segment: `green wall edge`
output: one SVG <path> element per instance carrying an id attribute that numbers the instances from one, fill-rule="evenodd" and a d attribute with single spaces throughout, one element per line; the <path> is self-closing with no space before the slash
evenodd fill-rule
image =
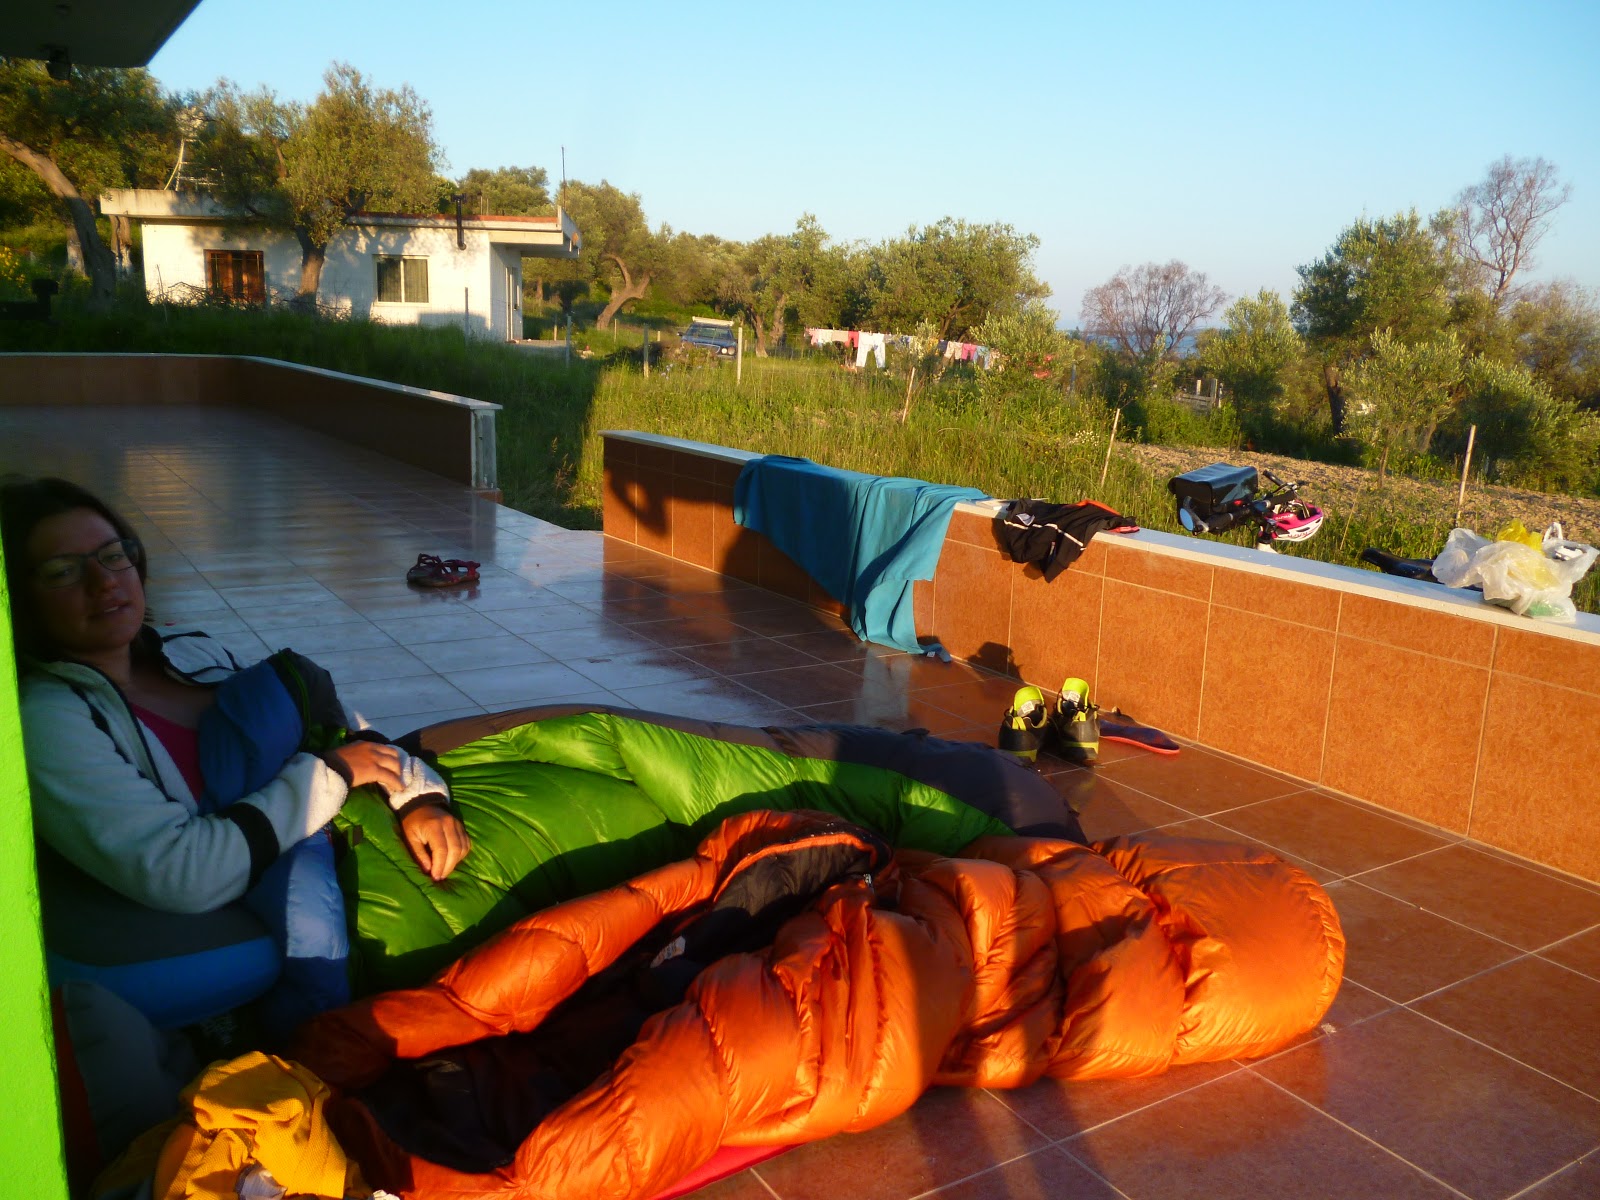
<path id="1" fill-rule="evenodd" d="M 5 929 L 6 960 L 0 972 L 0 1061 L 5 1064 L 3 1117 L 0 1121 L 0 1196 L 7 1200 L 66 1200 L 68 1195 L 48 993 L 42 941 L 29 793 L 25 768 L 3 555 L 0 551 L 0 929 Z"/>

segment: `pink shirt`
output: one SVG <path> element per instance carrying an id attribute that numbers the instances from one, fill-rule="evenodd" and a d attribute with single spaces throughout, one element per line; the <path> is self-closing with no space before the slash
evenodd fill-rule
<path id="1" fill-rule="evenodd" d="M 157 738 L 173 760 L 197 801 L 201 799 L 205 790 L 199 756 L 198 733 L 147 709 L 132 705 L 133 712 Z"/>

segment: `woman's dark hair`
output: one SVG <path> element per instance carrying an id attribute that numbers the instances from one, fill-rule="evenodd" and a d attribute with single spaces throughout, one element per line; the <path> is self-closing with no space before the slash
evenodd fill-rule
<path id="1" fill-rule="evenodd" d="M 7 588 L 11 599 L 13 641 L 19 658 L 48 660 L 60 657 L 43 633 L 29 598 L 31 565 L 27 559 L 27 544 L 37 526 L 48 518 L 77 509 L 89 509 L 105 519 L 122 538 L 140 542 L 131 524 L 115 510 L 87 490 L 67 480 L 48 477 L 31 479 L 14 475 L 0 476 L 0 544 L 4 551 Z M 142 585 L 148 573 L 143 549 L 135 557 L 135 568 Z"/>

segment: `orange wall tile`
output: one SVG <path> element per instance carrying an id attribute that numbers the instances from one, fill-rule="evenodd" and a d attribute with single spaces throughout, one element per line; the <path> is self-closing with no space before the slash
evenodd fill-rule
<path id="1" fill-rule="evenodd" d="M 1489 673 L 1483 669 L 1412 651 L 1339 636 L 1328 712 L 1322 784 L 1464 835 L 1467 831 Z"/>
<path id="2" fill-rule="evenodd" d="M 1337 627 L 1340 593 L 1332 589 L 1289 581 L 1218 565 L 1215 569 L 1211 599 L 1213 604 L 1331 631 Z"/>
<path id="3" fill-rule="evenodd" d="M 1108 534 L 1093 538 L 1080 556 L 1069 569 L 1075 572 L 1095 574 L 1104 574 L 1108 552 L 1106 547 L 1117 536 Z"/>
<path id="4" fill-rule="evenodd" d="M 1020 679 L 1055 692 L 1067 677 L 1082 677 L 1096 690 L 1101 629 L 1101 607 L 1104 578 L 1099 574 L 1080 570 L 1081 561 L 1047 584 L 1039 568 L 1012 565 L 1010 644 L 1014 670 Z"/>
<path id="5" fill-rule="evenodd" d="M 1206 564 L 1150 551 L 1128 542 L 1120 542 L 1113 537 L 1097 538 L 1090 545 L 1102 542 L 1106 545 L 1105 572 L 1107 576 L 1154 589 L 1174 593 L 1203 601 L 1210 601 L 1214 568 Z"/>
<path id="6" fill-rule="evenodd" d="M 635 540 L 638 545 L 670 556 L 672 550 L 672 535 L 670 521 L 670 503 L 672 492 L 672 477 L 641 465 L 635 468 L 634 486 L 629 493 L 636 499 L 635 512 L 637 526 Z"/>
<path id="7" fill-rule="evenodd" d="M 1181 595 L 1136 586 L 1108 576 L 1104 582 L 1098 672 L 1098 702 L 1106 706 L 1119 706 L 1145 724 L 1154 725 L 1180 737 L 1197 737 L 1208 608 L 1206 602 Z M 1130 551 L 1109 555 L 1108 570 Z"/>
<path id="8" fill-rule="evenodd" d="M 679 476 L 672 481 L 673 492 L 669 502 L 669 520 L 671 524 L 672 552 L 675 558 L 705 568 L 714 566 L 713 539 L 714 487 L 708 480 Z"/>
<path id="9" fill-rule="evenodd" d="M 934 580 L 936 623 L 932 633 L 952 655 L 1001 672 L 1009 670 L 1009 617 L 1012 564 L 993 549 L 947 539 L 943 547 Z"/>
<path id="10" fill-rule="evenodd" d="M 733 522 L 731 505 L 716 504 L 712 512 L 713 568 L 721 573 L 749 583 L 758 583 L 761 536 Z"/>
<path id="11" fill-rule="evenodd" d="M 992 518 L 961 511 L 953 511 L 946 536 L 948 542 L 958 542 L 993 550 L 998 549 L 998 544 L 994 534 Z"/>
<path id="12" fill-rule="evenodd" d="M 1339 625 L 1341 634 L 1387 645 L 1409 649 L 1481 667 L 1489 667 L 1494 651 L 1496 626 L 1485 622 L 1351 593 L 1343 596 Z"/>
<path id="13" fill-rule="evenodd" d="M 1595 780 L 1600 777 L 1600 698 L 1497 671 L 1490 686 L 1489 708 L 1469 832 L 1472 837 L 1557 868 L 1600 882 L 1600 803 L 1596 802 Z"/>
<path id="14" fill-rule="evenodd" d="M 1334 655 L 1335 633 L 1251 612 L 1212 605 L 1207 636 L 1198 741 L 1306 780 L 1316 781 L 1322 768 L 1323 717 L 1327 711 Z M 1219 590 L 1227 572 L 1218 570 Z M 1313 606 L 1304 606 L 1294 611 L 1319 611 Z"/>
<path id="15" fill-rule="evenodd" d="M 1557 636 L 1502 627 L 1494 664 L 1495 673 L 1505 672 L 1600 696 L 1600 647 Z"/>
<path id="16" fill-rule="evenodd" d="M 765 538 L 761 539 L 758 583 L 763 587 L 802 601 L 810 601 L 812 582 L 807 572 Z"/>
<path id="17" fill-rule="evenodd" d="M 606 535 L 631 543 L 636 541 L 637 531 L 635 483 L 632 476 L 633 468 L 630 463 L 614 462 L 608 455 L 603 476 L 602 505 L 603 530 Z"/>

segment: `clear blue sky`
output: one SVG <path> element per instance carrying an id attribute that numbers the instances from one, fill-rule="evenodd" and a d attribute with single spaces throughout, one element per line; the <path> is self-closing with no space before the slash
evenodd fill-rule
<path id="1" fill-rule="evenodd" d="M 384 86 L 409 82 L 430 104 L 452 174 L 477 166 L 542 165 L 558 180 L 565 145 L 568 176 L 638 191 L 652 223 L 740 239 L 789 228 L 811 210 L 835 239 L 879 238 L 946 216 L 1008 223 L 1041 239 L 1036 265 L 1067 325 L 1076 324 L 1082 293 L 1126 264 L 1180 258 L 1235 295 L 1271 286 L 1288 296 L 1296 265 L 1314 260 L 1354 217 L 1442 207 L 1503 153 L 1553 160 L 1574 192 L 1539 251 L 1536 278 L 1566 277 L 1600 288 L 1600 4 L 1594 0 L 1170 3 L 812 4 L 398 2 L 204 0 L 150 65 L 167 88 L 201 89 L 223 75 L 249 88 L 265 83 L 286 98 L 311 99 L 330 60 L 347 60 Z"/>

